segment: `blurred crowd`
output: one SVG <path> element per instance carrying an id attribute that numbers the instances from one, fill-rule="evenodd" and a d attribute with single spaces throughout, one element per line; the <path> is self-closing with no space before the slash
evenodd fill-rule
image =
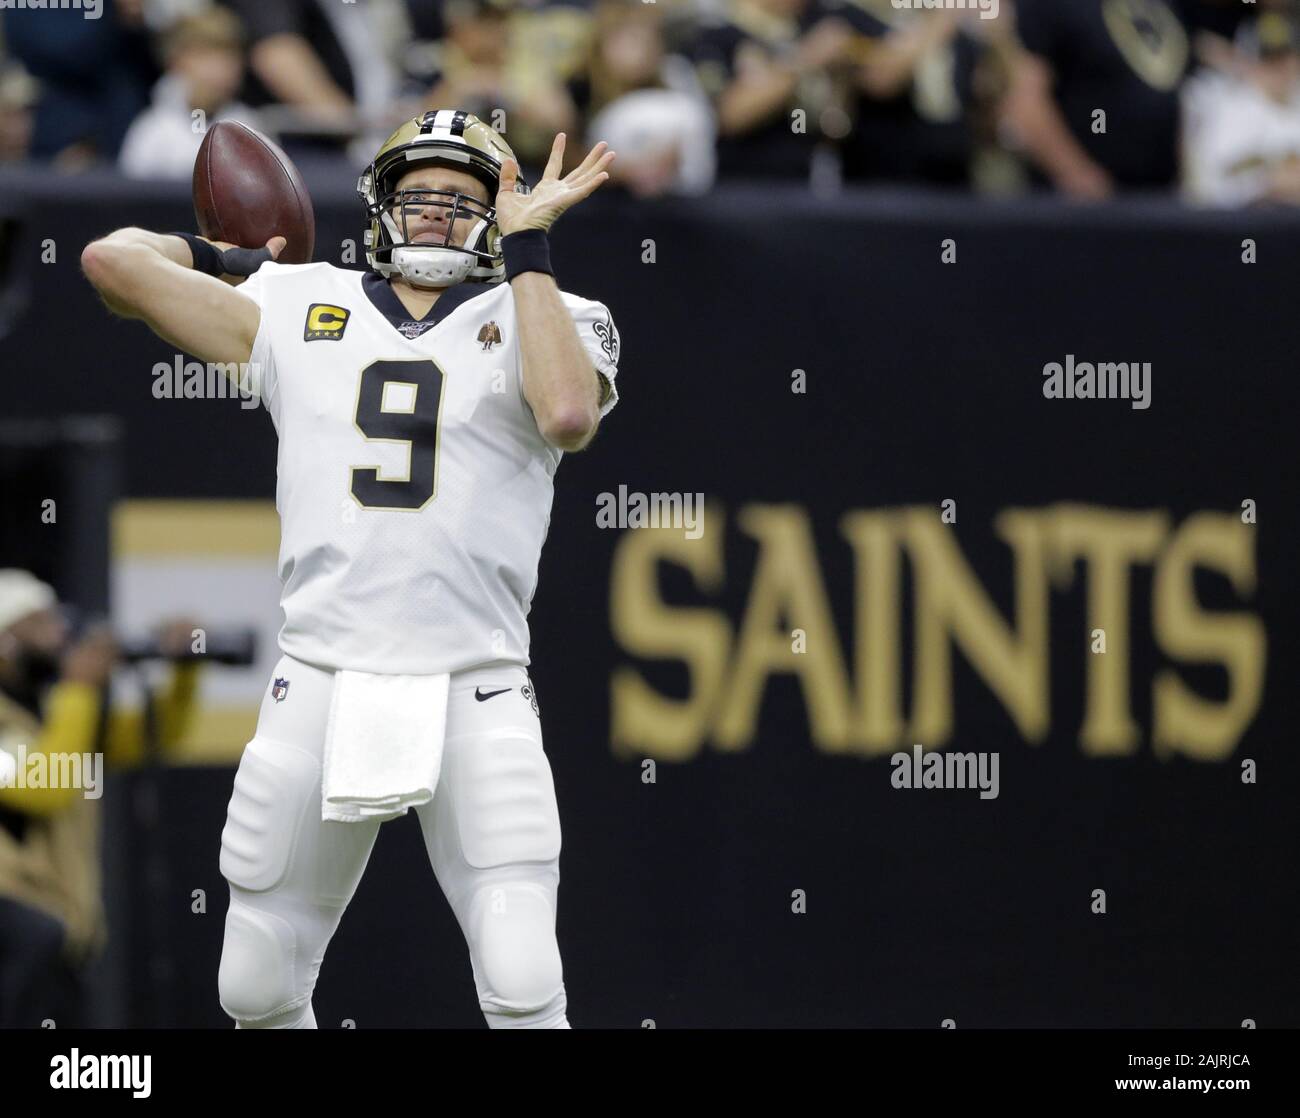
<path id="1" fill-rule="evenodd" d="M 587 141 L 567 145 L 570 161 L 599 139 L 618 150 L 615 182 L 639 196 L 703 193 L 717 180 L 787 180 L 827 193 L 859 183 L 925 185 L 997 193 L 1050 189 L 1079 199 L 1101 199 L 1129 190 L 1179 191 L 1192 200 L 1213 204 L 1300 203 L 1300 0 L 655 0 L 53 0 L 3 0 L 0 4 L 0 161 L 46 160 L 67 174 L 109 160 L 136 177 L 187 177 L 207 122 L 234 117 L 272 134 L 293 154 L 334 152 L 360 166 L 398 123 L 431 107 L 466 107 L 505 133 L 527 169 L 541 165 L 557 130 Z"/>

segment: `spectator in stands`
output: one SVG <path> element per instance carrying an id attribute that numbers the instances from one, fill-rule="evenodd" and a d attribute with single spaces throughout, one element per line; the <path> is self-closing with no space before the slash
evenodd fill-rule
<path id="1" fill-rule="evenodd" d="M 635 0 L 602 0 L 595 10 L 595 34 L 587 72 L 569 82 L 567 89 L 581 118 L 587 122 L 587 145 L 574 145 L 566 154 L 576 163 L 585 149 L 604 139 L 620 155 L 610 170 L 612 182 L 643 198 L 670 193 L 702 193 L 712 185 L 715 165 L 713 114 L 688 59 L 665 51 L 660 7 Z"/>
<path id="2" fill-rule="evenodd" d="M 1300 203 L 1300 35 L 1294 20 L 1278 11 L 1263 14 L 1253 25 L 1245 25 L 1237 38 L 1239 50 L 1226 71 L 1211 71 L 1192 80 L 1186 92 L 1188 192 L 1195 200 L 1224 205 L 1241 205 L 1260 202 Z"/>
<path id="3" fill-rule="evenodd" d="M 534 167 L 544 164 L 557 131 L 574 132 L 575 122 L 572 107 L 559 82 L 545 69 L 517 66 L 511 49 L 512 15 L 510 0 L 447 0 L 443 10 L 447 33 L 442 52 L 440 71 L 426 98 L 426 108 L 463 108 L 507 133 L 521 164 Z"/>
<path id="4" fill-rule="evenodd" d="M 531 81 L 541 74 L 564 83 L 578 76 L 588 63 L 594 31 L 593 10 L 596 0 L 511 0 L 511 66 L 523 81 Z M 654 0 L 657 8 L 671 7 L 675 0 Z M 692 0 L 676 0 L 678 4 Z"/>
<path id="5" fill-rule="evenodd" d="M 1240 0 L 1180 0 L 1180 11 L 1186 24 L 1194 34 L 1203 32 L 1212 34 L 1231 43 L 1242 23 L 1251 21 L 1259 10 L 1269 8 L 1295 8 L 1297 0 L 1250 0 L 1249 4 Z"/>
<path id="6" fill-rule="evenodd" d="M 289 111 L 259 113 L 290 148 L 302 145 L 339 148 L 358 134 L 357 152 L 375 147 L 401 119 L 402 107 L 397 104 L 401 91 L 400 54 L 410 38 L 410 27 L 402 0 L 227 0 L 248 29 L 250 73 L 244 99 L 256 109 L 277 104 Z M 293 141 L 295 132 L 304 138 Z"/>
<path id="7" fill-rule="evenodd" d="M 32 158 L 54 160 L 61 169 L 76 170 L 98 159 L 115 159 L 129 125 L 147 103 L 149 90 L 158 74 L 142 19 L 140 0 L 105 0 L 100 19 L 86 19 L 78 8 L 13 8 L 2 12 L 6 49 L 40 85 L 33 121 L 30 150 Z"/>
<path id="8" fill-rule="evenodd" d="M 979 19 L 979 9 L 896 10 L 879 0 L 846 0 L 841 11 L 868 45 L 859 51 L 862 60 L 857 69 L 853 129 L 843 145 L 845 179 L 966 185 L 971 179 L 974 145 L 972 119 L 977 71 L 986 54 L 985 37 L 992 22 Z"/>
<path id="9" fill-rule="evenodd" d="M 118 163 L 127 176 L 189 179 L 208 123 L 233 118 L 257 126 L 251 109 L 233 100 L 243 80 L 242 30 L 236 17 L 229 10 L 215 7 L 181 19 L 161 37 L 165 72 L 153 88 L 153 106 L 136 119 L 126 136 Z"/>
<path id="10" fill-rule="evenodd" d="M 117 657 L 113 641 L 103 630 L 72 639 L 51 587 L 24 570 L 0 570 L 0 1028 L 37 1028 L 48 1017 L 60 1028 L 87 1025 L 83 970 L 106 940 L 98 860 L 98 799 L 61 781 L 26 779 L 36 755 L 103 754 L 111 766 L 138 763 L 144 747 L 140 715 L 113 711 L 100 734 L 104 690 Z M 189 664 L 176 667 L 170 690 L 157 705 L 161 745 L 179 740 L 193 710 L 197 668 Z M 184 621 L 167 625 L 159 642 L 178 653 L 189 647 L 192 623 Z M 48 759 L 40 766 L 54 771 Z"/>
<path id="11" fill-rule="evenodd" d="M 848 22 L 825 6 L 823 0 L 731 0 L 724 19 L 704 24 L 691 50 L 702 86 L 712 100 L 717 115 L 719 174 L 724 177 L 775 178 L 809 181 L 816 149 L 827 150 L 848 132 L 848 115 L 836 98 L 835 76 L 851 64 L 854 34 Z"/>
<path id="12" fill-rule="evenodd" d="M 1017 0 L 1017 24 L 1024 51 L 1017 63 L 1005 106 L 1008 121 L 1033 166 L 1056 190 L 1081 199 L 1104 199 L 1117 189 L 1171 187 L 1178 179 L 1179 88 L 1189 66 L 1189 35 L 1174 0 Z"/>
<path id="13" fill-rule="evenodd" d="M 38 98 L 35 84 L 22 68 L 12 63 L 6 66 L 0 65 L 0 162 L 26 159 L 30 147 L 32 131 L 33 110 Z"/>

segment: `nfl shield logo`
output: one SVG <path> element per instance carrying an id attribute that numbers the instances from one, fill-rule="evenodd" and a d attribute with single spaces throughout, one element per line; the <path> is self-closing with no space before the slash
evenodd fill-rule
<path id="1" fill-rule="evenodd" d="M 272 693 L 273 700 L 278 703 L 283 701 L 287 695 L 289 687 L 288 679 L 276 677 L 273 682 Z"/>

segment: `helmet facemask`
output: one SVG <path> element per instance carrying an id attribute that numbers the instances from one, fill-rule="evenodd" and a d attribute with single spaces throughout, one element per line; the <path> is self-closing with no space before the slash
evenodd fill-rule
<path id="1" fill-rule="evenodd" d="M 439 288 L 459 283 L 476 271 L 493 270 L 495 265 L 494 250 L 497 237 L 494 208 L 469 195 L 454 190 L 417 187 L 390 192 L 372 207 L 370 216 L 381 224 L 387 243 L 374 248 L 375 265 L 381 272 L 396 273 L 415 285 Z M 447 214 L 444 231 L 439 238 L 436 230 L 416 229 L 418 215 L 427 207 L 437 207 Z M 462 243 L 456 244 L 458 225 L 467 230 Z"/>

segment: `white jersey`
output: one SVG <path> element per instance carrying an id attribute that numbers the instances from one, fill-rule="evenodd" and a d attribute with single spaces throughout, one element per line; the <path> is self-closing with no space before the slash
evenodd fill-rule
<path id="1" fill-rule="evenodd" d="M 259 305 L 262 317 L 250 360 L 250 384 L 270 413 L 279 437 L 277 507 L 281 520 L 280 573 L 285 620 L 279 646 L 290 656 L 328 669 L 439 675 L 498 661 L 528 665 L 529 636 L 526 619 L 536 586 L 539 559 L 550 521 L 554 473 L 563 453 L 544 441 L 524 395 L 513 294 L 509 284 L 462 283 L 441 294 L 424 320 L 413 320 L 382 276 L 324 264 L 267 264 L 237 289 Z M 561 293 L 601 379 L 602 417 L 615 405 L 619 339 L 609 311 L 600 303 Z"/>

